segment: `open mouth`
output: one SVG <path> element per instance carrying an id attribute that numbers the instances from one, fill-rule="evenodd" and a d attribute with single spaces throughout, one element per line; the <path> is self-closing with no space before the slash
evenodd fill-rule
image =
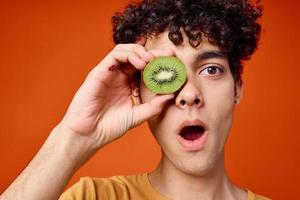
<path id="1" fill-rule="evenodd" d="M 202 136 L 205 131 L 204 127 L 200 126 L 196 125 L 198 126 L 187 126 L 182 129 L 179 134 L 180 136 L 186 140 L 192 141 L 196 140 Z"/>
<path id="2" fill-rule="evenodd" d="M 189 152 L 201 151 L 205 148 L 206 140 L 207 142 L 209 133 L 208 135 L 209 130 L 205 123 L 200 120 L 196 119 L 196 120 L 185 121 L 180 125 L 179 130 L 176 137 L 178 142 L 179 142 L 184 149 L 185 150 Z"/>

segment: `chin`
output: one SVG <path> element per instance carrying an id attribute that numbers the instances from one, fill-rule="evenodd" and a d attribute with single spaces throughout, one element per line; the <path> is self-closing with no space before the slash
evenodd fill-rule
<path id="1" fill-rule="evenodd" d="M 204 176 L 210 173 L 214 167 L 215 165 L 215 163 L 211 161 L 200 161 L 196 163 L 193 162 L 191 163 L 186 162 L 182 165 L 177 167 L 179 168 L 178 169 L 182 171 L 184 173 L 191 176 L 198 176 L 196 177 Z"/>
<path id="2" fill-rule="evenodd" d="M 202 154 L 194 155 L 188 158 L 182 158 L 184 157 L 178 158 L 178 156 L 175 160 L 171 161 L 173 166 L 178 170 L 187 175 L 193 176 L 196 177 L 202 177 L 210 174 L 215 172 L 215 170 L 221 166 L 222 166 L 223 160 L 223 153 L 222 151 L 220 152 L 213 152 L 215 153 L 209 152 L 205 152 L 205 154 Z"/>

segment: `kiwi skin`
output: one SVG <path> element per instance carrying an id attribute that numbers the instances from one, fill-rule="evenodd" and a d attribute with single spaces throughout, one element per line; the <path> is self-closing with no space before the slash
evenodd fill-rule
<path id="1" fill-rule="evenodd" d="M 148 63 L 144 69 L 143 74 L 143 80 L 146 86 L 153 92 L 157 94 L 170 94 L 175 92 L 181 88 L 184 84 L 186 80 L 186 72 L 185 67 L 182 61 L 175 57 L 171 56 L 160 56 L 162 57 L 157 57 Z"/>

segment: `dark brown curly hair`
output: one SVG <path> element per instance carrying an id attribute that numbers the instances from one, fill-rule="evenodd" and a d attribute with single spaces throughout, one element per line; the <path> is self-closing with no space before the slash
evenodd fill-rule
<path id="1" fill-rule="evenodd" d="M 256 50 L 261 31 L 261 27 L 257 20 L 262 14 L 262 8 L 257 1 L 254 6 L 247 0 L 143 0 L 138 3 L 129 4 L 126 8 L 123 13 L 118 12 L 112 17 L 113 29 L 113 39 L 116 44 L 123 43 L 135 43 L 139 37 L 150 37 L 158 34 L 168 29 L 169 31 L 169 38 L 176 46 L 184 41 L 179 29 L 183 27 L 184 33 L 188 36 L 190 45 L 195 47 L 200 44 L 203 37 L 207 37 L 210 43 L 218 46 L 228 58 L 231 71 L 236 82 L 242 81 L 241 76 L 243 69 L 243 60 L 248 60 L 255 50 Z"/>

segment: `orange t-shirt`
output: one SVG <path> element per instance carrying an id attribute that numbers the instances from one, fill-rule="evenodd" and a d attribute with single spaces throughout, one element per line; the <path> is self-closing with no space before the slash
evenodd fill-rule
<path id="1" fill-rule="evenodd" d="M 141 174 L 129 176 L 116 176 L 109 178 L 91 178 L 89 177 L 81 178 L 79 182 L 72 186 L 72 187 L 62 194 L 59 200 L 84 200 L 82 199 L 91 200 L 98 200 L 96 199 L 105 200 L 131 200 L 129 199 L 138 200 L 168 200 L 168 198 L 164 196 L 154 189 L 150 183 L 148 177 L 149 176 L 145 173 Z M 268 200 L 270 199 L 256 194 L 248 190 L 248 196 L 247 200 Z"/>

